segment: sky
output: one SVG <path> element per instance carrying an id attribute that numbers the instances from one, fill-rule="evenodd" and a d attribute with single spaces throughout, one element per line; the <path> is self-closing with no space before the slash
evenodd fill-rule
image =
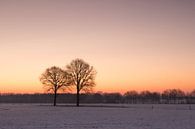
<path id="1" fill-rule="evenodd" d="M 130 90 L 144 91 L 143 90 L 157 91 L 161 92 L 166 89 L 176 88 L 189 92 L 195 89 L 195 0 L 100 0 L 22 0 L 0 0 L 0 93 L 44 93 L 42 85 L 39 80 L 40 75 L 45 71 L 45 69 L 54 65 L 63 68 L 75 58 L 80 58 L 84 60 L 94 67 L 97 71 L 95 91 L 112 92 L 119 92 L 123 93 Z"/>

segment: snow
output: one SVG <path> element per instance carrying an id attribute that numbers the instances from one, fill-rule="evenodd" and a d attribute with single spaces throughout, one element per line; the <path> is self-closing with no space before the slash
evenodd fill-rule
<path id="1" fill-rule="evenodd" d="M 81 107 L 76 107 L 69 105 L 63 105 L 55 107 L 45 104 L 0 104 L 0 129 L 195 129 L 195 105 L 192 105 L 192 110 L 189 110 L 189 105 L 118 105 L 120 104 L 113 105 L 103 104 L 85 105 Z"/>

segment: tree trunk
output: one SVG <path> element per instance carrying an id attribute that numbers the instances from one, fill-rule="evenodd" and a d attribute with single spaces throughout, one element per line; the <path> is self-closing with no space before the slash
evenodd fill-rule
<path id="1" fill-rule="evenodd" d="M 57 95 L 57 91 L 55 91 L 54 94 L 54 101 L 53 106 L 56 106 L 56 101 Z"/>
<path id="2" fill-rule="evenodd" d="M 80 98 L 79 97 L 79 86 L 77 86 L 77 105 L 75 106 L 79 107 L 79 102 Z"/>

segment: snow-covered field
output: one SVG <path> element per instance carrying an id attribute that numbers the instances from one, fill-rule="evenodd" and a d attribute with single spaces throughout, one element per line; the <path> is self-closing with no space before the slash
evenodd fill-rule
<path id="1" fill-rule="evenodd" d="M 152 105 L 86 105 L 81 107 L 65 106 L 61 106 L 53 107 L 45 104 L 0 104 L 0 129 L 94 129 L 92 128 L 100 129 L 195 129 L 195 105 L 192 105 L 192 110 L 189 110 L 189 105 L 153 105 L 154 108 L 152 110 Z"/>

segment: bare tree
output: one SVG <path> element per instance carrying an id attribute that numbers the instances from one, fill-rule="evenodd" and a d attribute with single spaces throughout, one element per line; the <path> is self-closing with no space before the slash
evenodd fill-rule
<path id="1" fill-rule="evenodd" d="M 71 82 L 69 74 L 65 71 L 58 67 L 54 66 L 50 68 L 47 68 L 45 72 L 41 75 L 40 80 L 44 87 L 47 91 L 48 92 L 52 91 L 50 92 L 54 93 L 54 98 L 53 105 L 56 106 L 56 102 L 57 94 L 58 90 L 62 89 L 63 91 L 67 86 L 71 85 Z"/>
<path id="2" fill-rule="evenodd" d="M 151 92 L 147 90 L 143 91 L 140 93 L 141 100 L 143 104 L 146 103 L 151 103 L 151 97 L 152 99 L 151 94 Z"/>
<path id="3" fill-rule="evenodd" d="M 161 95 L 159 92 L 152 92 L 151 95 L 152 103 L 158 103 L 159 104 L 160 103 Z"/>
<path id="4" fill-rule="evenodd" d="M 125 98 L 128 103 L 129 103 L 129 102 L 134 104 L 138 102 L 137 101 L 139 95 L 137 91 L 131 90 L 133 91 L 127 91 L 124 95 Z"/>
<path id="5" fill-rule="evenodd" d="M 168 104 L 169 103 L 171 102 L 172 104 L 172 99 L 174 104 L 179 103 L 181 103 L 181 100 L 183 100 L 185 96 L 185 94 L 182 90 L 178 89 L 167 89 L 169 90 L 165 90 L 162 94 L 162 97 L 168 100 Z"/>
<path id="6" fill-rule="evenodd" d="M 195 97 L 195 88 L 190 94 L 190 96 Z"/>
<path id="7" fill-rule="evenodd" d="M 68 66 L 67 64 L 67 71 L 71 76 L 73 83 L 74 86 L 76 86 L 77 96 L 77 101 L 76 105 L 79 106 L 79 102 L 80 98 L 79 100 L 80 92 L 81 90 L 86 91 L 91 91 L 92 89 L 95 85 L 95 78 L 96 72 L 93 67 L 94 66 L 91 66 L 87 63 L 81 59 L 77 59 L 73 60 Z"/>
<path id="8" fill-rule="evenodd" d="M 192 91 L 192 92 L 185 96 L 187 96 L 187 102 L 189 105 L 189 110 L 191 110 L 192 109 L 191 104 L 195 102 L 194 99 L 195 101 L 195 90 Z"/>

